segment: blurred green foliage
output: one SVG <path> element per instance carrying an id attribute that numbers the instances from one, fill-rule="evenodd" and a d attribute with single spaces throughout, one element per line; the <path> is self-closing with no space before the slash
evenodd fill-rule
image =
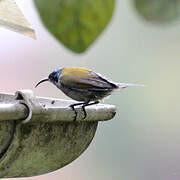
<path id="1" fill-rule="evenodd" d="M 42 21 L 49 31 L 61 42 L 68 48 L 75 52 L 80 53 L 85 51 L 100 34 L 104 29 L 110 20 L 112 16 L 113 10 L 114 10 L 115 0 L 34 0 L 36 6 L 40 15 Z"/>
<path id="2" fill-rule="evenodd" d="M 48 30 L 62 43 L 69 49 L 77 53 L 81 53 L 88 49 L 89 46 L 94 42 L 104 29 L 108 23 L 111 19 L 114 9 L 115 4 L 115 0 L 34 0 L 35 4 L 40 15 L 42 21 Z M 149 22 L 153 22 L 159 24 L 163 24 L 171 22 L 175 20 L 179 17 L 180 13 L 180 0 L 134 0 L 134 2 L 136 9 L 139 13 L 145 20 Z"/>
<path id="3" fill-rule="evenodd" d="M 167 23 L 171 22 L 175 20 L 179 17 L 180 13 L 180 0 L 135 0 L 135 6 L 137 10 L 147 21 L 159 23 Z"/>

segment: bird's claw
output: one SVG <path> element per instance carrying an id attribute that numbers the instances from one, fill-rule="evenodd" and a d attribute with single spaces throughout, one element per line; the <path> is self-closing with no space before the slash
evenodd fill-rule
<path id="1" fill-rule="evenodd" d="M 87 117 L 87 113 L 84 106 L 82 106 L 82 108 L 84 115 L 83 119 L 85 119 Z"/>
<path id="2" fill-rule="evenodd" d="M 74 117 L 74 121 L 76 121 L 77 117 L 77 112 L 72 104 L 71 106 L 70 104 L 70 108 L 74 111 L 75 115 Z"/>

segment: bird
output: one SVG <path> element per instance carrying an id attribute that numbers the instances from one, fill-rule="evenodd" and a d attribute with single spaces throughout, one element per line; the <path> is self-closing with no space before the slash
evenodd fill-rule
<path id="1" fill-rule="evenodd" d="M 110 95 L 111 95 L 112 92 L 117 90 L 121 90 L 127 87 L 134 86 L 145 86 L 142 84 L 120 83 L 116 83 L 108 79 L 104 76 L 87 68 L 81 67 L 65 67 L 63 68 L 61 67 L 51 72 L 47 78 L 43 79 L 37 83 L 35 87 L 40 86 L 38 85 L 42 83 L 48 81 L 52 83 L 66 95 L 74 100 L 79 101 L 79 103 L 74 103 L 70 105 L 75 114 L 74 118 L 75 122 L 77 117 L 77 112 L 75 108 L 77 106 L 81 106 L 84 113 L 84 120 L 87 116 L 86 112 L 85 107 L 97 104 L 104 98 Z"/>

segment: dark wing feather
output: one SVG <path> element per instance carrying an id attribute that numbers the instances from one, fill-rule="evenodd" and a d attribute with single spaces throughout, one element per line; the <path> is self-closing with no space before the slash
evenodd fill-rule
<path id="1" fill-rule="evenodd" d="M 81 91 L 108 91 L 113 89 L 117 86 L 115 84 L 109 81 L 103 77 L 99 74 L 95 73 L 91 71 L 92 72 L 84 73 L 76 73 L 78 74 L 73 73 L 73 76 L 71 73 L 67 73 L 61 76 L 60 79 L 61 84 L 64 86 Z"/>

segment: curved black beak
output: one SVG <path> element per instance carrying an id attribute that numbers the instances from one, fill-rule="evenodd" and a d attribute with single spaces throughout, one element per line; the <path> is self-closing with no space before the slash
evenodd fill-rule
<path id="1" fill-rule="evenodd" d="M 42 80 L 36 84 L 35 88 L 40 84 L 43 82 L 48 81 L 50 80 L 47 78 Z"/>

